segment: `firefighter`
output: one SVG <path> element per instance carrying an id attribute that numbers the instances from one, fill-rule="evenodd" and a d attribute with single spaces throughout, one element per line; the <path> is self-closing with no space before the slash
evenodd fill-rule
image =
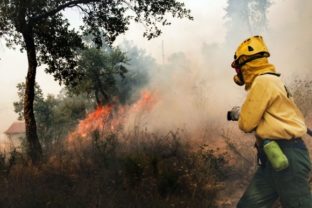
<path id="1" fill-rule="evenodd" d="M 241 43 L 236 52 L 232 66 L 236 71 L 234 78 L 235 83 L 241 86 L 245 85 L 245 90 L 247 90 L 247 96 L 241 108 L 235 107 L 228 113 L 228 120 L 238 120 L 239 128 L 246 133 L 254 132 L 256 136 L 256 145 L 258 152 L 259 166 L 254 176 L 245 192 L 237 204 L 237 208 L 268 208 L 272 207 L 275 201 L 279 198 L 283 208 L 312 208 L 312 199 L 308 182 L 311 166 L 308 151 L 301 137 L 308 131 L 304 121 L 304 117 L 294 102 L 290 93 L 281 80 L 273 65 L 269 63 L 268 58 L 270 54 L 261 36 L 253 36 Z M 278 170 L 274 169 L 263 149 L 264 141 L 274 141 L 288 160 L 287 167 L 282 170 Z"/>

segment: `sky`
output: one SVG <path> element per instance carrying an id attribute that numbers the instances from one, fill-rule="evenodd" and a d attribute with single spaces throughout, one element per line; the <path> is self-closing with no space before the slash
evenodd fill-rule
<path id="1" fill-rule="evenodd" d="M 143 38 L 144 27 L 139 24 L 131 24 L 129 31 L 119 37 L 115 43 L 116 46 L 125 40 L 132 41 L 134 45 L 143 49 L 160 63 L 162 63 L 162 53 L 165 54 L 165 63 L 172 54 L 181 52 L 192 59 L 203 52 L 203 48 L 215 45 L 226 48 L 225 52 L 216 52 L 218 70 L 222 71 L 227 78 L 233 75 L 229 68 L 235 49 L 227 46 L 226 38 L 229 34 L 226 15 L 227 0 L 185 0 L 186 6 L 191 10 L 194 17 L 194 21 L 184 20 L 173 20 L 172 25 L 162 29 L 163 33 L 160 37 L 149 41 Z M 308 0 L 301 0 L 299 5 L 297 0 L 274 0 L 268 11 L 268 26 L 267 30 L 264 34 L 269 48 L 274 55 L 272 59 L 277 66 L 282 69 L 286 79 L 290 77 L 302 74 L 299 70 L 306 72 L 310 71 L 311 62 L 310 53 L 310 48 L 312 40 L 312 3 Z M 6 49 L 4 42 L 0 40 L 0 72 L 3 76 L 0 76 L 0 94 L 1 98 L 0 103 L 0 132 L 5 131 L 13 121 L 17 120 L 17 116 L 14 112 L 12 103 L 17 100 L 16 84 L 25 80 L 27 69 L 27 65 L 26 54 L 21 54 L 18 49 L 17 51 Z M 43 90 L 44 94 L 57 94 L 61 88 L 51 75 L 45 74 L 42 68 L 38 68 L 37 81 Z M 72 26 L 76 27 L 80 24 L 79 15 L 75 10 L 66 11 L 66 15 L 69 19 Z M 236 31 L 242 41 L 251 34 L 241 33 L 239 26 Z M 219 86 L 224 86 L 225 91 L 230 85 L 231 80 L 227 81 L 222 81 Z M 206 64 L 204 59 L 193 60 L 202 64 Z M 4 138 L 4 134 L 0 134 L 0 139 Z M 213 55 L 215 51 L 209 51 Z"/>

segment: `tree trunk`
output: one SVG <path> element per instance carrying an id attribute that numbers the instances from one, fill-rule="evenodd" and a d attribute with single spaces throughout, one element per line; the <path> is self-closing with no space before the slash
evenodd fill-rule
<path id="1" fill-rule="evenodd" d="M 35 94 L 35 81 L 37 65 L 36 55 L 36 51 L 32 29 L 33 28 L 29 27 L 23 32 L 23 36 L 26 46 L 27 55 L 28 61 L 28 72 L 26 78 L 26 84 L 24 102 L 24 114 L 26 129 L 26 137 L 28 144 L 28 154 L 34 164 L 38 163 L 40 161 L 42 154 L 42 149 L 38 139 L 36 122 L 34 114 L 33 106 Z"/>
<path id="2" fill-rule="evenodd" d="M 95 90 L 95 97 L 97 105 L 97 107 L 98 107 L 102 106 L 102 101 L 99 96 L 99 92 L 96 88 Z"/>
<path id="3" fill-rule="evenodd" d="M 95 81 L 93 87 L 95 91 L 95 96 L 97 104 L 97 108 L 98 107 L 111 102 L 110 96 L 106 93 L 104 89 L 103 90 L 102 82 L 99 77 L 101 75 L 97 75 L 96 73 L 95 77 Z"/>

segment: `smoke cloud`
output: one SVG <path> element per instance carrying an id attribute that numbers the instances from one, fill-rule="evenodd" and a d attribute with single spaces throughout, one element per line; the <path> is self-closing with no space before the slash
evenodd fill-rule
<path id="1" fill-rule="evenodd" d="M 152 111 L 135 121 L 152 130 L 168 131 L 177 128 L 184 128 L 193 131 L 208 127 L 215 128 L 227 126 L 226 113 L 232 106 L 241 105 L 245 96 L 244 88 L 236 86 L 232 80 L 234 72 L 230 67 L 236 47 L 246 38 L 253 35 L 263 35 L 271 53 L 270 61 L 277 66 L 277 70 L 282 73 L 282 78 L 287 81 L 296 77 L 311 75 L 310 71 L 311 61 L 308 56 L 311 43 L 311 17 L 312 3 L 308 0 L 304 0 L 299 3 L 293 0 L 274 1 L 262 0 L 228 0 L 225 10 L 224 25 L 227 29 L 226 37 L 223 43 L 202 43 L 199 50 L 194 53 L 180 52 L 172 54 L 167 58 L 166 62 L 151 73 L 151 80 L 147 88 L 156 92 L 155 95 L 159 101 Z M 130 126 L 136 126 L 132 122 Z"/>
<path id="2" fill-rule="evenodd" d="M 308 0 L 299 1 L 289 0 L 278 0 L 270 7 L 268 12 L 269 24 L 268 32 L 266 34 L 268 41 L 269 49 L 271 50 L 272 60 L 276 65 L 278 69 L 285 77 L 289 81 L 297 77 L 302 78 L 307 78 L 311 79 L 311 71 L 312 61 L 310 57 L 310 47 L 312 43 L 312 30 L 311 26 L 312 10 L 312 2 Z"/>

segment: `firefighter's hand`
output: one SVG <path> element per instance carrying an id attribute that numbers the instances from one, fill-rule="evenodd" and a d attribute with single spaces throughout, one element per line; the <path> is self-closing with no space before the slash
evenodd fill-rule
<path id="1" fill-rule="evenodd" d="M 240 111 L 240 107 L 238 106 L 233 107 L 230 111 L 227 112 L 227 120 L 230 121 L 238 121 L 239 119 Z"/>

